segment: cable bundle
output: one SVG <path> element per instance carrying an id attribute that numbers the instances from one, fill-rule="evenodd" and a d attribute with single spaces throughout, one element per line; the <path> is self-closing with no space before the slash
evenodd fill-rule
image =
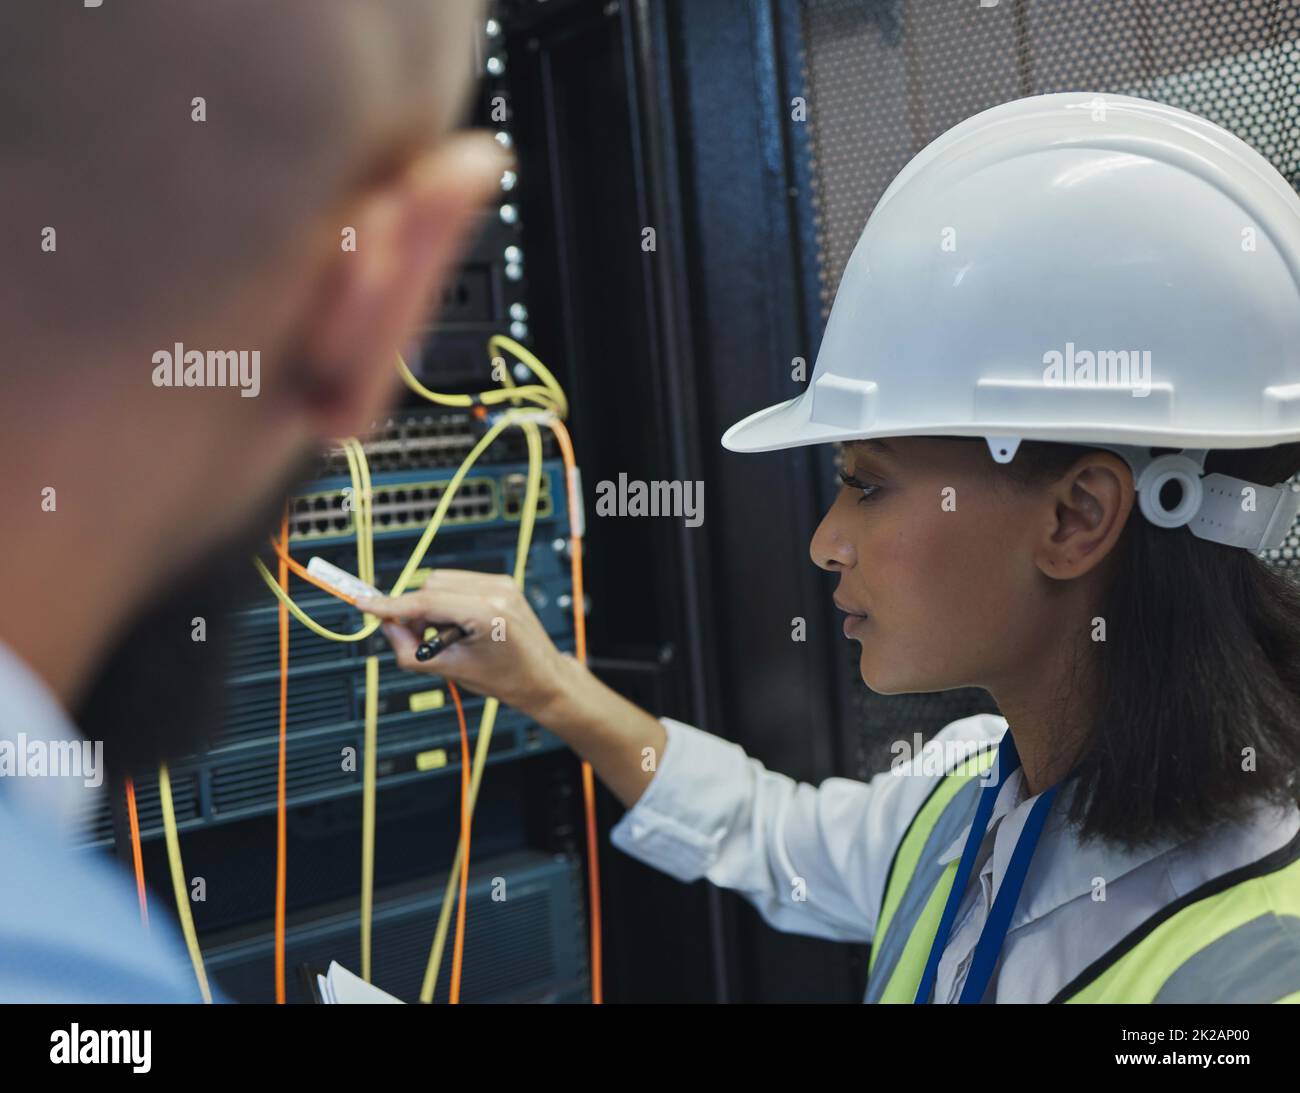
<path id="1" fill-rule="evenodd" d="M 583 608 L 581 495 L 572 444 L 562 419 L 568 414 L 568 400 L 548 369 L 527 349 L 511 338 L 497 334 L 487 342 L 495 376 L 504 386 L 474 395 L 437 393 L 422 385 L 399 356 L 398 369 L 409 388 L 437 405 L 470 408 L 480 419 L 488 418 L 485 431 L 447 485 L 429 523 L 389 594 L 402 595 L 422 564 L 462 481 L 484 451 L 510 426 L 524 430 L 529 464 L 513 577 L 522 589 L 540 494 L 542 447 L 538 425 L 545 425 L 555 433 L 565 466 L 569 518 L 576 657 L 586 663 L 585 616 Z M 279 561 L 279 581 L 256 556 L 252 561 L 280 606 L 280 744 L 278 777 L 275 966 L 277 1002 L 285 1002 L 285 884 L 287 869 L 285 776 L 287 727 L 288 619 L 290 615 L 319 637 L 342 642 L 364 641 L 380 624 L 376 617 L 364 614 L 361 628 L 352 633 L 338 633 L 319 624 L 292 599 L 287 590 L 289 571 L 350 604 L 355 601 L 320 581 L 289 555 L 287 514 L 278 539 L 271 542 Z M 458 717 L 462 750 L 462 802 L 458 845 L 444 894 L 419 1000 L 432 1003 L 453 905 L 459 906 L 448 999 L 459 1002 L 463 955 L 471 823 L 500 702 L 488 697 L 480 718 L 472 771 L 468 767 L 468 738 L 461 698 L 454 684 L 448 681 Z M 371 973 L 377 751 L 378 659 L 373 655 L 366 657 L 361 900 L 361 975 L 368 983 Z M 375 583 L 370 471 L 362 444 L 353 438 L 342 442 L 352 484 L 359 578 Z M 159 775 L 169 862 L 181 925 L 205 1002 L 211 997 L 188 901 L 166 766 Z M 592 1002 L 603 1001 L 600 901 L 593 770 L 584 760 L 582 767 L 589 875 Z M 498 351 L 505 350 L 528 367 L 541 383 L 516 387 Z M 145 910 L 138 828 L 131 828 L 142 914 Z M 489 416 L 488 407 L 510 405 Z"/>

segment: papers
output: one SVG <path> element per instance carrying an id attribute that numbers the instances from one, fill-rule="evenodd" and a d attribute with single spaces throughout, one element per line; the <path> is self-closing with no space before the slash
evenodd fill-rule
<path id="1" fill-rule="evenodd" d="M 333 960 L 326 974 L 317 976 L 317 984 L 323 1004 L 403 1004 L 401 1000 L 368 983 Z"/>

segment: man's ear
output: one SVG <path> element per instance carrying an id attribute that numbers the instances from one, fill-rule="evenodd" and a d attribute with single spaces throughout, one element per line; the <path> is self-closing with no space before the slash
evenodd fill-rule
<path id="1" fill-rule="evenodd" d="M 1044 521 L 1044 533 L 1036 549 L 1035 560 L 1041 571 L 1050 577 L 1064 579 L 1079 577 L 1091 571 L 1110 555 L 1127 522 L 1135 500 L 1134 482 L 1129 467 L 1121 458 L 1110 452 L 1094 451 L 1081 456 L 1047 491 L 1043 501 L 1051 508 Z"/>
<path id="2" fill-rule="evenodd" d="M 336 249 L 329 257 L 308 306 L 302 336 L 294 353 L 293 394 L 308 418 L 307 427 L 320 442 L 360 434 L 388 407 L 397 378 L 396 355 L 435 312 L 435 305 L 482 216 L 483 206 L 498 191 L 502 172 L 513 160 L 488 133 L 476 132 L 448 137 L 437 147 L 360 195 L 339 217 Z"/>

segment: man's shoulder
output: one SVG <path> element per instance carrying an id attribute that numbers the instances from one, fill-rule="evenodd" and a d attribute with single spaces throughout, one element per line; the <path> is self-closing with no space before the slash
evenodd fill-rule
<path id="1" fill-rule="evenodd" d="M 13 811 L 0 809 L 0 872 L 6 877 L 8 893 L 0 902 L 0 1002 L 196 1002 L 200 998 L 186 952 L 171 916 L 154 899 L 148 929 L 141 923 L 137 893 L 132 880 L 120 864 L 98 851 L 76 849 Z"/>

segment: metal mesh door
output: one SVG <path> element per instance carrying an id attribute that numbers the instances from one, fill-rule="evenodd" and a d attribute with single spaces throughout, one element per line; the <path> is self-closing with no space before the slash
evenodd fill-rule
<path id="1" fill-rule="evenodd" d="M 848 256 L 879 196 L 911 157 L 947 129 L 977 112 L 1023 96 L 1064 91 L 1099 91 L 1148 98 L 1195 112 L 1234 132 L 1268 158 L 1294 187 L 1300 177 L 1300 2 L 1280 0 L 983 0 L 804 0 L 804 75 L 810 106 L 823 312 L 827 313 Z"/>

